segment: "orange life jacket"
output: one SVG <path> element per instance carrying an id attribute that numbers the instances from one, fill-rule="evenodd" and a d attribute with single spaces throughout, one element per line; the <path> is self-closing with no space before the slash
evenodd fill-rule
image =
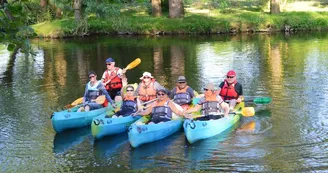
<path id="1" fill-rule="evenodd" d="M 106 82 L 110 80 L 110 82 L 105 86 L 106 90 L 119 89 L 123 88 L 122 87 L 122 80 L 117 74 L 119 70 L 119 68 L 117 67 L 115 67 L 115 70 L 111 72 L 108 70 L 105 71 L 105 77 L 104 82 Z"/>
<path id="2" fill-rule="evenodd" d="M 144 102 L 147 101 L 151 100 L 156 98 L 156 90 L 154 86 L 155 79 L 152 79 L 150 83 L 147 85 L 146 86 L 144 82 L 141 82 L 139 85 L 139 92 L 138 90 L 139 99 Z"/>
<path id="3" fill-rule="evenodd" d="M 236 81 L 233 83 L 229 85 L 228 84 L 228 83 L 225 79 L 224 83 L 223 87 L 222 87 L 220 92 L 219 94 L 224 101 L 226 100 L 237 99 L 238 97 L 239 96 L 234 87 L 236 85 L 237 81 Z"/>

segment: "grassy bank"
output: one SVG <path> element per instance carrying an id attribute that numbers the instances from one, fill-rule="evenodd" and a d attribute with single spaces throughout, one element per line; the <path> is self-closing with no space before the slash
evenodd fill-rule
<path id="1" fill-rule="evenodd" d="M 153 18 L 143 11 L 137 10 L 127 10 L 123 12 L 118 16 L 113 17 L 109 17 L 102 19 L 91 16 L 88 19 L 88 27 L 86 28 L 76 26 L 73 18 L 58 20 L 32 25 L 39 37 L 50 37 L 54 38 L 61 37 L 67 37 L 77 35 L 82 32 L 78 32 L 84 30 L 86 34 L 213 34 L 237 32 L 265 32 L 286 31 L 290 32 L 295 31 L 308 30 L 312 30 L 316 31 L 321 30 L 328 30 L 328 12 L 286 12 L 276 15 L 271 15 L 265 12 L 255 12 L 240 10 L 198 10 L 188 9 L 184 18 L 178 19 L 170 19 L 166 17 Z"/>

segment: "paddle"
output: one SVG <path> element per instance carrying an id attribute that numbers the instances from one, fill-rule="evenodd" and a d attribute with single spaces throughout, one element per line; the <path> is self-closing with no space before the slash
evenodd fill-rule
<path id="1" fill-rule="evenodd" d="M 231 114 L 241 114 L 246 117 L 254 116 L 255 114 L 255 112 L 254 107 L 243 107 L 241 111 L 233 112 L 228 113 Z M 204 115 L 197 115 L 192 117 L 193 119 L 201 117 L 204 117 Z M 224 115 L 222 114 L 217 114 L 220 115 Z"/>
<path id="2" fill-rule="evenodd" d="M 259 97 L 252 99 L 247 99 L 247 96 L 246 99 L 244 97 L 244 101 L 247 102 L 252 102 L 256 104 L 267 104 L 271 103 L 272 99 L 269 97 Z"/>
<path id="3" fill-rule="evenodd" d="M 140 58 L 136 58 L 135 60 L 130 63 L 126 66 L 125 70 L 129 70 L 134 68 L 141 63 L 141 59 Z"/>
<path id="4" fill-rule="evenodd" d="M 83 97 L 81 97 L 77 99 L 70 104 L 69 104 L 65 106 L 63 107 L 67 109 L 68 109 L 76 106 L 82 103 L 83 101 Z"/>

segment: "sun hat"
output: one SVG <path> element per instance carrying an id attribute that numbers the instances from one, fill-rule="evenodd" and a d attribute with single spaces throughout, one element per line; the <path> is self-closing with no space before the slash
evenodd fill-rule
<path id="1" fill-rule="evenodd" d="M 151 77 L 149 78 L 153 78 L 154 77 L 150 74 L 152 73 L 146 72 L 144 72 L 142 76 L 141 78 L 140 76 L 140 80 L 141 80 L 146 76 Z"/>
<path id="2" fill-rule="evenodd" d="M 213 83 L 209 83 L 203 88 L 206 89 L 214 91 L 215 89 L 215 87 Z"/>

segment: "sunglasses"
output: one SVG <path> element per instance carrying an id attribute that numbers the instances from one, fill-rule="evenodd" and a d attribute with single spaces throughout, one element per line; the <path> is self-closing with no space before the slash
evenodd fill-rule
<path id="1" fill-rule="evenodd" d="M 133 92 L 135 90 L 125 90 L 128 92 Z"/>
<path id="2" fill-rule="evenodd" d="M 234 78 L 236 76 L 227 76 L 227 78 Z"/>
<path id="3" fill-rule="evenodd" d="M 159 96 L 164 96 L 166 94 L 162 93 L 163 94 L 160 93 L 156 94 Z"/>
<path id="4" fill-rule="evenodd" d="M 177 83 L 182 84 L 187 83 L 185 82 L 179 82 Z"/>
<path id="5" fill-rule="evenodd" d="M 149 79 L 151 77 L 143 77 L 143 79 Z"/>
<path id="6" fill-rule="evenodd" d="M 94 76 L 89 76 L 90 79 L 96 77 Z"/>
<path id="7" fill-rule="evenodd" d="M 208 91 L 208 89 L 204 88 L 204 91 Z"/>
<path id="8" fill-rule="evenodd" d="M 112 63 L 107 63 L 106 65 L 110 66 L 111 64 Z"/>

